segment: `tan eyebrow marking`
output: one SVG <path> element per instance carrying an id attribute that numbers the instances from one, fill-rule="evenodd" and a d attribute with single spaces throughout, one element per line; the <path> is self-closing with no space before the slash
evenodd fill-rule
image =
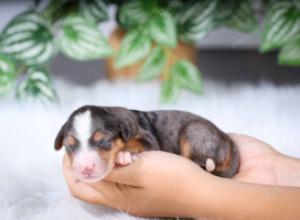
<path id="1" fill-rule="evenodd" d="M 71 146 L 76 144 L 77 142 L 77 141 L 73 135 L 68 135 L 66 139 L 67 140 L 65 140 L 67 145 L 71 145 Z"/>
<path id="2" fill-rule="evenodd" d="M 94 142 L 98 142 L 101 141 L 104 136 L 105 135 L 101 132 L 99 131 L 98 131 L 94 132 L 94 133 L 92 137 L 92 139 Z"/>

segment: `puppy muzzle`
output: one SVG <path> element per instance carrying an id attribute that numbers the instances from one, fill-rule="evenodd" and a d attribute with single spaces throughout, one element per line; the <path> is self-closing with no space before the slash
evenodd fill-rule
<path id="1" fill-rule="evenodd" d="M 89 151 L 87 152 L 80 152 L 74 156 L 72 165 L 73 169 L 74 175 L 77 178 L 81 181 L 90 183 L 95 182 L 97 182 L 106 177 L 113 167 L 113 164 L 110 163 L 101 157 L 101 156 L 98 152 L 94 151 Z"/>

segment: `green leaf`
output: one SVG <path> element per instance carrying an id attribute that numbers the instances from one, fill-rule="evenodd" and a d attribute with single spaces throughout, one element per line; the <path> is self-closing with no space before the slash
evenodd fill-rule
<path id="1" fill-rule="evenodd" d="M 300 11 L 296 6 L 294 1 L 281 1 L 274 4 L 269 11 L 266 17 L 264 27 L 264 31 L 262 35 L 262 38 L 260 50 L 263 52 L 266 52 L 272 49 L 281 47 L 281 46 L 290 41 L 298 34 L 300 33 Z"/>
<path id="2" fill-rule="evenodd" d="M 151 80 L 159 76 L 165 64 L 166 60 L 166 58 L 163 50 L 161 47 L 157 47 L 153 49 L 151 53 L 147 58 L 142 68 L 137 77 L 137 80 L 140 81 L 146 81 Z"/>
<path id="3" fill-rule="evenodd" d="M 0 55 L 0 96 L 1 96 L 9 92 L 12 88 L 14 84 L 16 77 L 16 71 L 14 62 L 9 57 L 2 55 Z"/>
<path id="4" fill-rule="evenodd" d="M 225 22 L 233 17 L 240 4 L 242 0 L 217 0 L 217 3 L 215 16 L 216 26 L 220 26 L 224 24 L 224 22 Z"/>
<path id="5" fill-rule="evenodd" d="M 0 51 L 5 54 L 11 55 L 15 59 L 23 62 L 29 65 L 35 64 L 39 64 L 47 62 L 53 55 L 55 51 L 54 40 L 53 41 L 54 36 L 51 32 L 50 28 L 47 23 L 40 14 L 30 11 L 21 14 L 14 18 L 6 27 L 2 33 L 0 41 Z"/>
<path id="6" fill-rule="evenodd" d="M 174 102 L 178 96 L 179 90 L 178 86 L 172 78 L 169 79 L 164 81 L 161 87 L 161 97 L 160 97 L 162 102 Z"/>
<path id="7" fill-rule="evenodd" d="M 178 26 L 179 38 L 185 42 L 189 43 L 197 41 L 202 38 L 208 33 L 216 26 L 215 13 L 217 2 L 209 0 L 202 1 L 190 1 L 185 4 L 182 8 L 181 12 L 177 13 L 177 17 L 176 18 Z"/>
<path id="8" fill-rule="evenodd" d="M 284 65 L 295 66 L 300 66 L 300 36 L 298 39 L 285 45 L 284 45 L 279 54 L 279 63 Z"/>
<path id="9" fill-rule="evenodd" d="M 47 5 L 43 11 L 43 15 L 49 22 L 53 24 L 62 20 L 69 15 L 74 13 L 78 13 L 79 9 L 80 9 L 80 1 L 70 0 L 49 0 Z"/>
<path id="10" fill-rule="evenodd" d="M 248 0 L 243 0 L 245 1 L 239 1 L 238 7 L 237 8 L 231 17 L 224 24 L 230 28 L 238 30 L 247 33 L 252 33 L 258 31 L 258 24 L 257 20 L 255 16 L 255 12 L 252 6 L 252 2 Z"/>
<path id="11" fill-rule="evenodd" d="M 102 22 L 108 20 L 108 15 L 106 3 L 105 4 L 104 0 L 93 0 L 89 1 L 83 0 L 81 2 L 81 11 L 84 16 L 92 21 L 96 23 Z"/>
<path id="12" fill-rule="evenodd" d="M 151 39 L 142 32 L 143 31 L 137 30 L 132 30 L 127 32 L 126 36 L 123 38 L 119 52 L 116 59 L 116 63 L 115 64 L 117 68 L 120 68 L 133 64 L 138 61 L 145 58 L 148 54 L 151 48 Z"/>
<path id="13" fill-rule="evenodd" d="M 162 9 L 161 10 L 157 10 L 157 11 L 154 15 L 151 20 L 149 30 L 150 28 L 150 34 L 152 38 L 153 38 L 155 42 L 164 46 L 171 47 L 175 47 L 177 43 L 176 36 L 176 32 L 175 21 L 171 14 L 167 11 Z"/>
<path id="14" fill-rule="evenodd" d="M 170 0 L 168 1 L 160 1 L 160 5 L 161 3 L 162 7 L 167 8 L 167 9 L 172 15 L 176 17 L 177 13 L 180 12 L 183 6 L 186 2 L 185 1 L 187 0 Z"/>
<path id="15" fill-rule="evenodd" d="M 50 78 L 49 75 L 45 69 L 38 67 L 30 67 L 28 70 L 28 77 L 18 85 L 17 90 L 17 97 L 21 99 L 25 99 L 31 97 L 43 99 L 45 98 L 51 101 L 57 100 L 57 96 Z"/>
<path id="16" fill-rule="evenodd" d="M 171 71 L 172 79 L 181 87 L 187 89 L 199 94 L 202 94 L 202 81 L 201 74 L 196 66 L 195 66 L 191 63 L 185 60 L 181 60 L 174 64 Z"/>
<path id="17" fill-rule="evenodd" d="M 127 0 L 122 4 L 119 10 L 117 15 L 117 19 L 120 25 L 126 29 L 131 28 L 144 23 L 148 21 L 150 19 L 151 15 L 148 5 L 153 1 L 145 0 Z"/>
<path id="18" fill-rule="evenodd" d="M 96 25 L 91 22 L 85 18 L 80 16 L 74 16 L 70 16 L 65 19 L 63 27 L 63 31 L 62 35 L 60 39 L 60 47 L 62 52 L 67 56 L 74 59 L 79 60 L 93 60 L 110 56 L 113 51 L 108 41 L 102 34 Z"/>

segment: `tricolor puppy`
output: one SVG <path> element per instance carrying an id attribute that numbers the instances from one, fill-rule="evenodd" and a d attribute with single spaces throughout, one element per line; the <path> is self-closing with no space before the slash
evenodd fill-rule
<path id="1" fill-rule="evenodd" d="M 207 120 L 191 113 L 179 111 L 153 111 L 147 112 L 132 110 L 120 107 L 109 107 L 83 106 L 72 113 L 57 135 L 55 142 L 55 149 L 58 150 L 64 146 L 71 159 L 74 173 L 79 180 L 87 182 L 95 182 L 100 180 L 106 176 L 113 168 L 115 164 L 126 165 L 131 163 L 133 155 L 143 151 L 156 150 L 160 150 L 178 154 L 190 159 L 213 174 L 224 177 L 231 177 L 237 173 L 239 165 L 239 154 L 237 148 L 228 135 L 218 129 L 217 127 Z"/>

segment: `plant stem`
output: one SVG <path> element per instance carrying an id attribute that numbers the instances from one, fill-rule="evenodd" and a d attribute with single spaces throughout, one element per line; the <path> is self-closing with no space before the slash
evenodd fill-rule
<path id="1" fill-rule="evenodd" d="M 16 77 L 18 77 L 25 73 L 28 68 L 29 67 L 24 66 L 26 65 L 20 64 L 18 67 L 17 71 L 16 72 Z"/>
<path id="2" fill-rule="evenodd" d="M 162 72 L 161 77 L 163 81 L 170 79 L 171 77 L 170 71 L 172 66 L 173 65 L 175 60 L 176 60 L 176 56 L 175 58 L 173 51 L 172 53 L 171 49 L 167 48 L 164 47 L 163 49 L 166 55 L 166 64 Z"/>

